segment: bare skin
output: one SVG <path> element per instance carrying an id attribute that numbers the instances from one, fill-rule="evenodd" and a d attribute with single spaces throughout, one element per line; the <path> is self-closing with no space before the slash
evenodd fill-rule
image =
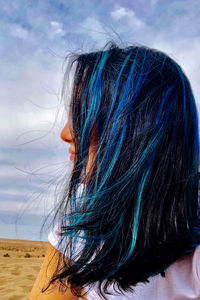
<path id="1" fill-rule="evenodd" d="M 49 243 L 45 257 L 40 271 L 35 282 L 29 297 L 29 300 L 78 300 L 79 298 L 75 296 L 71 293 L 70 286 L 64 294 L 59 291 L 59 287 L 56 283 L 53 287 L 52 285 L 52 290 L 47 290 L 46 292 L 42 293 L 41 291 L 48 283 L 51 277 L 51 276 L 55 270 L 59 253 L 53 246 Z"/>
<path id="2" fill-rule="evenodd" d="M 91 137 L 90 142 L 89 153 L 88 160 L 86 168 L 86 175 L 89 175 L 93 162 L 95 158 L 96 153 L 97 141 L 97 133 L 96 124 L 93 128 Z M 65 142 L 66 142 L 70 144 L 70 148 L 69 149 L 70 153 L 75 153 L 75 145 L 74 140 L 72 134 L 72 130 L 68 121 L 64 127 L 61 133 L 61 139 Z"/>
<path id="3" fill-rule="evenodd" d="M 43 293 L 41 291 L 43 287 L 48 284 L 49 281 L 56 268 L 59 252 L 49 243 L 43 264 L 35 282 L 29 297 L 29 300 L 78 300 L 79 298 L 75 296 L 71 293 L 70 286 L 64 294 L 59 291 L 59 286 L 55 284 L 53 289 L 51 291 L 49 290 Z M 86 174 L 89 174 L 93 161 L 95 157 L 95 151 L 97 142 L 96 137 L 96 128 L 94 128 L 90 141 L 89 154 L 88 162 L 86 168 Z M 73 138 L 71 133 L 72 131 L 70 127 L 69 122 L 67 122 L 63 129 L 61 133 L 61 139 L 66 142 L 70 144 L 70 153 L 75 153 L 75 146 Z M 80 286 L 80 292 L 82 289 Z"/>

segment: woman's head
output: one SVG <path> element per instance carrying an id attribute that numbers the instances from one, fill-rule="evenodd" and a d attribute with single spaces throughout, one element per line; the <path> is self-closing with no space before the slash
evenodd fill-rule
<path id="1" fill-rule="evenodd" d="M 125 169 L 125 165 L 130 166 L 130 162 L 137 161 L 143 151 L 151 141 L 151 137 L 155 135 L 155 142 L 151 147 L 146 149 L 149 157 L 150 149 L 155 156 L 154 146 L 167 148 L 172 147 L 180 147 L 177 162 L 180 168 L 181 160 L 185 160 L 188 155 L 187 163 L 191 165 L 192 158 L 197 166 L 198 154 L 197 150 L 198 140 L 198 129 L 196 108 L 189 82 L 178 64 L 163 53 L 146 47 L 134 46 L 120 49 L 111 44 L 109 48 L 98 52 L 82 54 L 74 58 L 73 62 L 76 66 L 74 78 L 73 93 L 70 105 L 70 112 L 71 126 L 74 136 L 74 145 L 78 163 L 84 168 L 87 161 L 91 134 L 96 126 L 99 159 L 102 163 L 102 172 L 104 172 L 117 146 L 117 152 Z M 194 148 L 195 156 L 190 153 L 192 146 Z M 186 176 L 182 172 L 182 177 Z"/>
<path id="2" fill-rule="evenodd" d="M 164 270 L 178 258 L 193 250 L 200 240 L 195 228 L 197 222 L 199 141 L 197 112 L 194 97 L 188 80 L 181 68 L 176 62 L 162 52 L 142 46 L 132 46 L 122 49 L 112 44 L 107 46 L 101 51 L 74 56 L 72 63 L 75 67 L 74 81 L 70 107 L 71 126 L 74 142 L 74 151 L 76 155 L 68 193 L 63 199 L 66 206 L 71 205 L 71 213 L 65 218 L 63 229 L 71 244 L 76 243 L 76 237 L 83 233 L 82 242 L 84 247 L 79 256 L 72 257 L 76 263 L 65 271 L 72 285 L 85 284 L 97 281 L 109 283 L 114 282 L 124 289 L 141 281 L 145 282 L 148 278 Z M 90 173 L 88 177 L 87 166 L 90 157 L 89 153 L 93 132 L 95 132 L 95 154 L 90 161 Z M 87 182 L 79 199 L 75 195 L 79 182 Z"/>

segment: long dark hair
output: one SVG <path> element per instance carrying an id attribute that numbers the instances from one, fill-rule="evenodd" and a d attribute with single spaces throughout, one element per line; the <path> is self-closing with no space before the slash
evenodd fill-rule
<path id="1" fill-rule="evenodd" d="M 62 219 L 62 235 L 70 261 L 60 254 L 65 267 L 58 268 L 51 281 L 67 279 L 75 293 L 75 286 L 86 286 L 98 281 L 100 294 L 106 293 L 108 285 L 115 283 L 121 291 L 131 291 L 138 282 L 147 282 L 149 277 L 160 273 L 164 276 L 165 269 L 179 258 L 193 251 L 200 242 L 198 211 L 198 173 L 199 151 L 198 119 L 195 101 L 189 81 L 179 65 L 163 52 L 143 46 L 131 46 L 122 49 L 110 42 L 100 51 L 73 56 L 65 76 L 63 95 L 65 95 L 65 84 L 71 67 L 75 65 L 75 70 L 70 108 L 70 112 L 75 148 L 77 155 L 71 177 L 59 211 Z M 91 135 L 95 125 L 97 132 L 97 150 L 90 174 L 85 174 Z M 81 182 L 87 182 L 79 195 L 76 194 Z M 81 244 L 81 248 L 76 248 L 77 243 Z"/>

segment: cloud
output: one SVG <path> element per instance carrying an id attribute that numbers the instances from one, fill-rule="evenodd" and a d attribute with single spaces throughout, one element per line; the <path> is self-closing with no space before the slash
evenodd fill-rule
<path id="1" fill-rule="evenodd" d="M 116 21 L 123 20 L 127 22 L 132 26 L 136 27 L 136 29 L 140 29 L 144 27 L 145 25 L 145 24 L 141 19 L 136 16 L 134 11 L 120 6 L 117 6 L 111 13 L 111 17 Z"/>
<path id="2" fill-rule="evenodd" d="M 53 200 L 51 199 L 48 201 L 44 202 L 40 200 L 41 201 L 38 201 L 33 204 L 25 203 L 20 201 L 12 200 L 6 201 L 8 200 L 1 200 L 1 210 L 3 211 L 7 211 L 16 213 L 16 217 L 19 214 L 32 214 L 41 215 L 48 214 L 53 208 Z"/>
<path id="3" fill-rule="evenodd" d="M 91 17 L 87 17 L 81 24 L 78 30 L 80 32 L 78 33 L 83 33 L 83 34 L 91 37 L 93 41 L 97 42 L 97 47 L 101 47 L 105 42 L 105 38 L 107 37 L 107 33 L 102 23 L 97 20 L 94 16 L 89 16 Z"/>
<path id="4" fill-rule="evenodd" d="M 1 65 L 0 84 L 0 95 L 1 109 L 0 114 L 3 126 L 0 127 L 0 137 L 3 148 L 25 142 L 28 140 L 34 140 L 40 137 L 48 135 L 48 139 L 52 140 L 52 132 L 55 133 L 55 130 L 58 130 L 58 136 L 61 128 L 57 128 L 57 122 L 56 117 L 58 112 L 63 113 L 63 104 L 60 98 L 60 93 L 63 74 L 61 70 L 61 64 L 62 60 L 52 56 L 48 51 L 37 50 L 34 54 L 20 57 L 16 62 L 8 61 L 2 61 Z M 15 144 L 16 139 L 21 139 L 16 143 Z"/>
<path id="5" fill-rule="evenodd" d="M 14 201 L 16 200 L 11 201 L 3 200 L 1 198 L 1 210 L 5 211 L 9 211 L 16 212 L 20 211 L 24 205 L 24 203 L 20 201 Z"/>
<path id="6" fill-rule="evenodd" d="M 28 189 L 15 189 L 9 190 L 5 188 L 1 189 L 0 190 L 1 199 L 4 196 L 21 196 L 30 193 L 30 190 Z"/>
<path id="7" fill-rule="evenodd" d="M 22 176 L 24 180 L 24 174 L 15 168 L 14 169 L 13 165 L 9 164 L 1 164 L 0 173 L 0 175 L 1 183 L 3 179 L 10 180 L 13 182 L 15 178 L 20 178 L 21 180 Z M 0 188 L 0 192 L 1 194 L 1 190 Z M 2 155 L 1 157 L 3 157 Z"/>
<path id="8" fill-rule="evenodd" d="M 51 25 L 50 36 L 51 38 L 55 38 L 57 36 L 61 37 L 65 35 L 65 31 L 63 29 L 63 24 L 60 23 L 56 21 L 51 21 L 50 24 Z"/>
<path id="9" fill-rule="evenodd" d="M 12 25 L 10 28 L 10 32 L 12 36 L 20 39 L 27 39 L 29 35 L 28 31 L 21 26 L 20 24 L 15 24 L 17 25 Z"/>

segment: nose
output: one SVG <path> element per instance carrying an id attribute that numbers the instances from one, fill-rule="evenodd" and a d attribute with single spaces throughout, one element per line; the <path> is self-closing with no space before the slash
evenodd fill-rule
<path id="1" fill-rule="evenodd" d="M 69 121 L 68 121 L 61 132 L 60 136 L 62 140 L 69 143 L 73 142 L 73 138 L 71 134 L 69 123 Z"/>

